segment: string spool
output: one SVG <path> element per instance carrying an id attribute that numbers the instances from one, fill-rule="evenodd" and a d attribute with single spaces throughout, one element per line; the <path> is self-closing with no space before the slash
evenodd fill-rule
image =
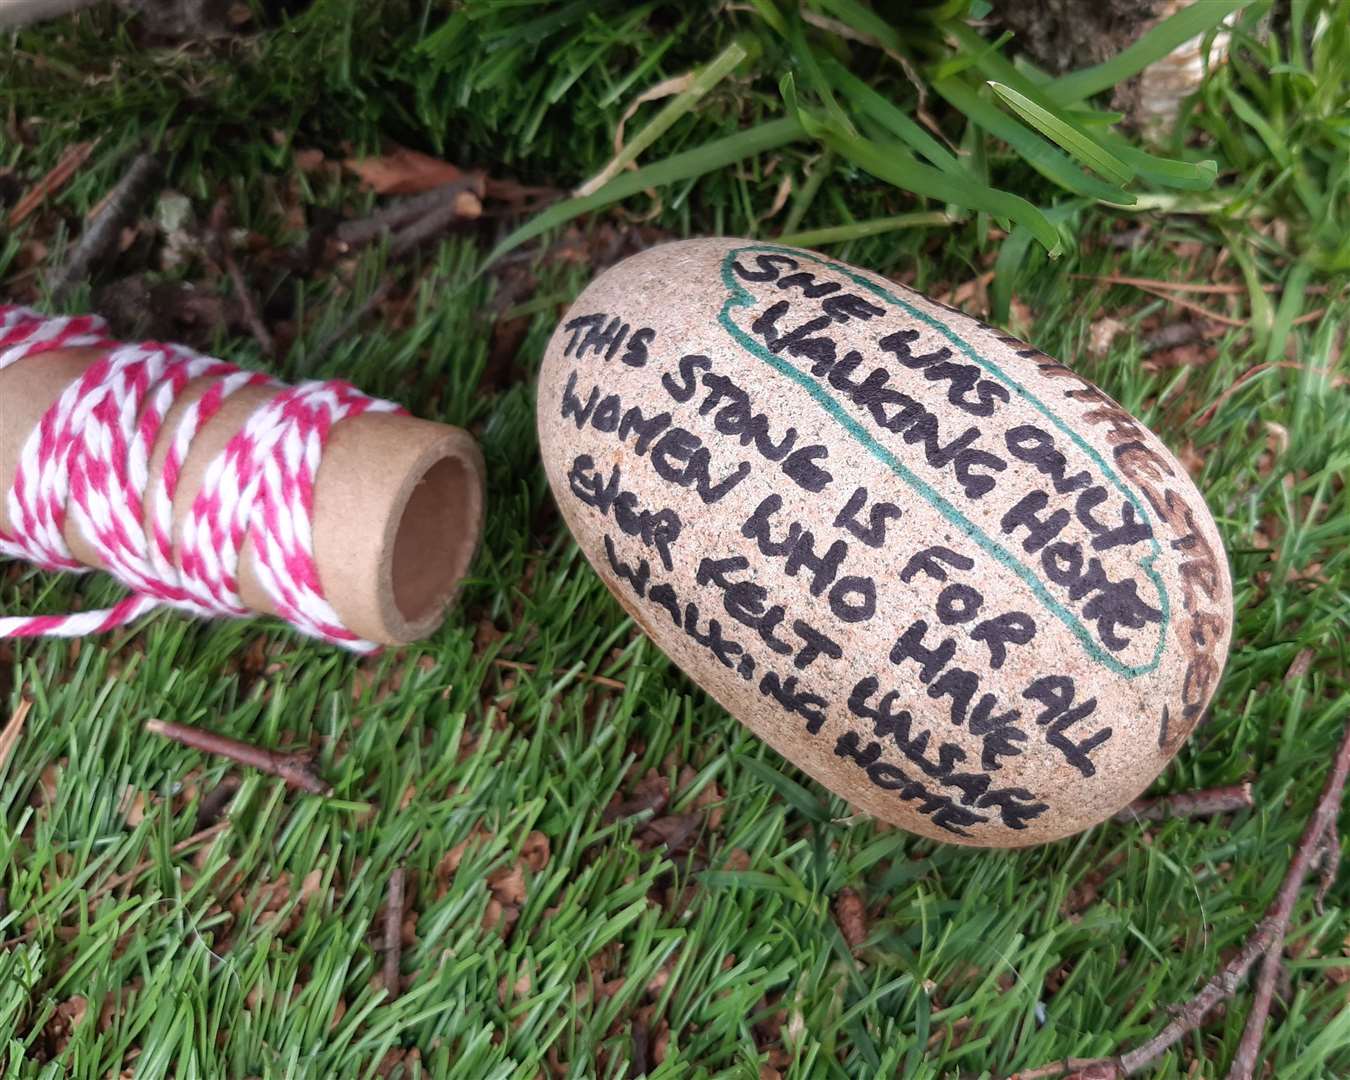
<path id="1" fill-rule="evenodd" d="M 457 428 L 421 420 L 338 379 L 291 386 L 174 344 L 116 342 L 96 316 L 47 318 L 27 308 L 0 305 L 0 554 L 56 571 L 107 570 L 131 591 L 110 609 L 56 615 L 0 616 L 0 637 L 77 636 L 111 630 L 163 605 L 206 616 L 278 615 L 308 635 L 361 653 L 418 640 L 438 627 L 475 553 L 482 528 L 485 483 L 483 458 L 471 435 Z"/>

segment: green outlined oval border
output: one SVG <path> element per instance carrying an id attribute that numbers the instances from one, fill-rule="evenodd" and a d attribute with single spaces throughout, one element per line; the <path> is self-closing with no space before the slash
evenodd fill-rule
<path id="1" fill-rule="evenodd" d="M 719 315 L 719 323 L 741 347 L 802 387 L 846 432 L 996 561 L 1019 576 L 1046 609 L 1067 626 L 1093 660 L 1130 679 L 1154 671 L 1160 662 L 1170 621 L 1170 602 L 1155 564 L 1162 550 L 1155 535 L 1150 540 L 1151 551 L 1136 564 L 1156 589 L 1161 619 L 1158 628 L 1158 641 L 1150 662 L 1129 666 L 1105 650 L 1079 618 L 1058 601 L 1021 558 L 983 530 L 939 492 L 909 469 L 892 451 L 878 441 L 821 383 L 787 360 L 772 353 L 733 322 L 731 310 L 756 304 L 756 297 L 733 275 L 732 266 L 737 257 L 752 253 L 782 254 L 817 264 L 843 276 L 942 335 L 963 354 L 1032 405 L 1092 460 L 1099 470 L 1133 507 L 1140 521 L 1154 525 L 1143 503 L 1096 450 L 1032 393 L 945 324 L 890 291 L 853 271 L 850 267 L 801 250 L 770 244 L 756 244 L 731 248 L 723 258 L 721 275 L 728 295 Z"/>

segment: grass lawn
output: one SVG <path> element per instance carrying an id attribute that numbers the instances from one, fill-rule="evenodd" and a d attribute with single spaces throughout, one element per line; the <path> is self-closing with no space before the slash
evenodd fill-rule
<path id="1" fill-rule="evenodd" d="M 717 141 L 783 116 L 783 70 L 823 117 L 855 103 L 815 84 L 797 33 L 867 58 L 869 83 L 912 105 L 915 91 L 881 51 L 810 24 L 772 25 L 792 5 L 321 2 L 245 5 L 234 33 L 211 43 L 153 44 L 106 10 L 0 38 L 0 213 L 7 214 L 73 145 L 97 139 L 73 177 L 0 238 L 0 296 L 61 310 L 104 310 L 122 333 L 169 334 L 289 378 L 338 376 L 479 436 L 489 466 L 490 523 L 460 606 L 431 640 L 366 660 L 305 641 L 271 620 L 208 624 L 165 613 L 98 641 L 0 644 L 0 722 L 27 710 L 0 778 L 0 1076 L 33 1077 L 913 1077 L 1000 1076 L 1063 1058 L 1108 1055 L 1146 1039 L 1240 946 L 1276 892 L 1350 710 L 1350 368 L 1344 356 L 1350 277 L 1350 3 L 1301 4 L 1261 39 L 1261 4 L 1249 10 L 1251 35 L 1186 112 L 1172 156 L 1218 160 L 1217 186 L 1192 193 L 1141 186 L 1134 210 L 1057 183 L 965 119 L 960 89 L 924 100 L 973 175 L 1042 207 L 1065 252 L 1050 259 L 1034 230 L 917 198 L 864 170 L 848 137 L 794 137 L 709 171 Z M 557 317 L 598 266 L 657 238 L 716 233 L 791 235 L 1004 323 L 1097 382 L 1162 436 L 1190 468 L 1223 530 L 1237 587 L 1233 653 L 1209 715 L 1153 790 L 1180 791 L 1252 780 L 1256 808 L 1207 821 L 1109 824 L 1041 849 L 986 852 L 938 845 L 864 819 L 767 749 L 688 681 L 633 627 L 565 533 L 536 458 L 532 377 Z M 573 189 L 612 158 L 615 123 L 640 92 L 722 55 L 752 32 L 747 61 L 676 115 L 639 161 L 685 161 L 668 184 L 558 226 L 482 268 L 529 212 L 489 190 L 483 215 L 408 254 L 325 245 L 333 225 L 384 204 L 339 163 L 396 143 L 527 186 Z M 1296 910 L 1264 1054 L 1280 1080 L 1350 1076 L 1350 873 L 1316 909 L 1310 883 Z M 158 148 L 165 171 L 89 284 L 53 303 L 42 282 L 139 146 Z M 200 725 L 270 749 L 310 748 L 335 794 L 325 799 L 144 733 L 148 718 Z M 55 576 L 0 563 L 0 612 L 92 607 L 120 595 L 108 578 Z M 1249 992 L 1158 1061 L 1157 1077 L 1222 1075 L 1238 1045 Z M 278 346 L 266 358 L 206 237 L 214 230 L 232 247 Z M 382 977 L 386 896 L 400 867 L 408 880 L 397 996 Z M 1159 296 L 1118 277 L 1222 287 Z M 838 22 L 865 5 L 814 4 Z M 628 123 L 630 137 L 663 107 L 655 102 Z"/>

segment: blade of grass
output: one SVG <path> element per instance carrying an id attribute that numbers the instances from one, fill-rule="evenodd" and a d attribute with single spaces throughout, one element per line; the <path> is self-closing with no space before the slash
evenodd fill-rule
<path id="1" fill-rule="evenodd" d="M 761 783 L 773 789 L 787 802 L 799 811 L 810 821 L 817 825 L 824 825 L 829 819 L 828 808 L 820 797 L 778 769 L 757 758 L 745 756 L 740 758 L 737 764 L 752 775 Z"/>
<path id="2" fill-rule="evenodd" d="M 1053 256 L 1062 251 L 1058 233 L 1041 211 L 1027 200 L 921 164 L 899 145 L 883 146 L 857 136 L 849 136 L 825 127 L 817 136 L 835 151 L 875 176 L 908 191 L 947 203 L 953 203 L 1026 225 Z"/>
<path id="3" fill-rule="evenodd" d="M 955 54 L 936 66 L 932 74 L 932 81 L 952 78 L 971 68 L 981 69 L 990 57 L 997 56 L 1003 45 L 1012 40 L 1014 36 L 1011 31 L 1006 31 L 993 41 L 987 41 L 972 31 L 964 48 L 958 49 Z"/>
<path id="4" fill-rule="evenodd" d="M 1265 355 L 1265 362 L 1273 362 L 1283 355 L 1288 337 L 1302 310 L 1313 267 L 1310 261 L 1304 260 L 1296 264 L 1287 276 L 1285 289 L 1274 315 Z"/>
<path id="5" fill-rule="evenodd" d="M 938 227 L 955 223 L 955 219 L 943 211 L 920 211 L 888 217 L 872 219 L 838 226 L 794 233 L 786 233 L 778 238 L 780 243 L 805 247 L 844 242 L 874 236 L 901 229 L 928 226 Z M 1031 234 L 1028 229 L 1025 234 L 1031 240 Z"/>
<path id="6" fill-rule="evenodd" d="M 677 94 L 634 136 L 625 144 L 599 173 L 576 189 L 576 195 L 583 197 L 593 194 L 631 164 L 678 120 L 692 110 L 695 104 L 723 79 L 737 68 L 751 54 L 751 50 L 739 41 L 734 41 L 708 64 L 697 70 L 687 88 Z"/>
<path id="7" fill-rule="evenodd" d="M 864 36 L 871 37 L 885 48 L 898 52 L 903 52 L 903 39 L 893 25 L 870 9 L 855 0 L 820 0 L 819 7 Z"/>
<path id="8" fill-rule="evenodd" d="M 981 129 L 1006 143 L 1030 165 L 1052 182 L 1074 194 L 1124 206 L 1132 205 L 1135 197 L 1121 189 L 1084 174 L 1072 160 L 1035 132 L 986 101 L 962 79 L 947 79 L 933 83 L 935 91 Z"/>
<path id="9" fill-rule="evenodd" d="M 544 210 L 511 233 L 496 246 L 484 261 L 484 269 L 522 244 L 580 215 L 606 206 L 649 188 L 659 187 L 701 176 L 730 164 L 785 145 L 802 137 L 805 131 L 796 118 L 789 116 L 763 123 L 617 177 L 594 194 L 570 199 Z"/>
<path id="10" fill-rule="evenodd" d="M 1115 122 L 1115 114 L 1079 108 L 1070 117 L 1081 126 L 1102 127 L 1094 141 L 1133 170 L 1139 181 L 1184 190 L 1202 190 L 1211 186 L 1217 171 L 1208 161 L 1196 165 L 1153 156 L 1131 145 L 1108 127 Z M 1047 96 L 1044 87 L 1034 82 L 998 51 L 981 47 L 988 43 L 971 28 L 962 24 L 948 26 L 948 33 L 959 46 L 977 56 L 975 65 L 988 81 L 1001 83 L 1011 88 L 1052 116 L 1067 116 L 1062 103 Z M 1007 133 L 990 129 L 1019 150 L 1033 166 L 1040 167 Z M 1094 196 L 1112 203 L 1112 198 L 1098 194 Z M 971 115 L 966 106 L 957 104 L 962 112 Z M 1004 116 L 997 109 L 993 109 L 994 116 Z M 1083 137 L 1094 138 L 1082 130 Z M 971 94 L 978 103 L 978 96 Z"/>
<path id="11" fill-rule="evenodd" d="M 774 0 L 749 0 L 749 3 L 756 13 L 777 33 L 785 35 L 787 31 L 787 23 L 784 16 L 777 6 Z"/>
<path id="12" fill-rule="evenodd" d="M 964 171 L 956 158 L 892 102 L 857 78 L 835 60 L 827 59 L 822 65 L 827 76 L 852 104 L 944 172 L 959 173 Z"/>
<path id="13" fill-rule="evenodd" d="M 1032 237 L 1019 225 L 1002 243 L 995 263 L 990 291 L 991 319 L 997 325 L 1005 325 L 1009 317 L 1014 286 L 1018 270 L 1024 265 Z M 1058 227 L 1062 227 L 1083 210 L 1088 204 L 1085 200 L 1071 200 L 1045 211 L 1047 218 Z"/>
<path id="14" fill-rule="evenodd" d="M 794 198 L 783 226 L 784 233 L 794 233 L 817 196 L 824 181 L 832 172 L 833 154 L 825 149 L 810 166 L 810 171 L 801 187 Z"/>
<path id="15" fill-rule="evenodd" d="M 1081 129 L 1056 116 L 1013 88 L 991 80 L 989 85 L 1002 101 L 1027 124 L 1109 180 L 1122 186 L 1134 179 L 1135 171 Z"/>
<path id="16" fill-rule="evenodd" d="M 1217 163 L 1213 160 L 1205 160 L 1195 163 L 1161 157 L 1139 150 L 1114 133 L 1103 133 L 1103 141 L 1117 157 L 1135 170 L 1138 179 L 1163 187 L 1187 191 L 1210 190 L 1217 177 Z"/>
<path id="17" fill-rule="evenodd" d="M 793 19 L 790 24 L 787 38 L 808 85 L 818 95 L 830 121 L 834 127 L 851 134 L 856 131 L 848 114 L 840 105 L 814 51 L 806 38 L 803 20 Z"/>
<path id="18" fill-rule="evenodd" d="M 1250 327 L 1257 345 L 1263 348 L 1268 347 L 1271 341 L 1271 330 L 1274 319 L 1274 314 L 1270 299 L 1262 286 L 1259 273 L 1252 255 L 1246 248 L 1246 239 L 1230 235 L 1228 249 L 1233 258 L 1237 262 L 1247 286 L 1251 310 Z"/>
<path id="19" fill-rule="evenodd" d="M 946 33 L 958 50 L 972 57 L 973 65 L 987 81 L 997 81 L 1012 87 L 1048 111 L 1058 113 L 1063 106 L 1046 95 L 1044 85 L 1050 81 L 1047 75 L 1025 61 L 1015 66 L 1000 49 L 1007 37 L 992 43 L 994 47 L 972 27 L 958 21 L 945 26 Z M 1079 108 L 1088 112 L 1094 111 L 1080 104 Z M 1108 112 L 1098 112 L 1101 117 L 1110 116 Z"/>

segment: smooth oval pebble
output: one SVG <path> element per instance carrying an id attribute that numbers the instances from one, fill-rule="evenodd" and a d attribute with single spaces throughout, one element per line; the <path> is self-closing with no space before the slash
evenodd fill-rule
<path id="1" fill-rule="evenodd" d="M 671 243 L 634 256 L 601 274 L 578 298 L 549 342 L 539 382 L 538 424 L 547 475 L 564 517 L 588 559 L 635 621 L 696 682 L 777 751 L 858 808 L 926 837 L 981 846 L 1019 846 L 1057 839 L 1100 822 L 1140 794 L 1199 721 L 1224 667 L 1232 623 L 1231 580 L 1218 531 L 1186 471 L 1156 437 L 1095 386 L 1037 349 L 885 278 L 807 251 L 723 237 Z"/>

